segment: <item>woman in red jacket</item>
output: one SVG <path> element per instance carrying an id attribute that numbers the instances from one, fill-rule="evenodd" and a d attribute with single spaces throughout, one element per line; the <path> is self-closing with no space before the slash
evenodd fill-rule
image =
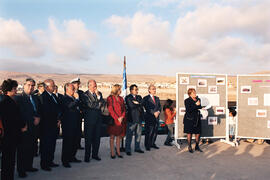
<path id="1" fill-rule="evenodd" d="M 111 158 L 115 160 L 114 144 L 114 140 L 116 136 L 116 153 L 119 158 L 123 158 L 124 157 L 120 155 L 120 143 L 121 139 L 125 136 L 126 128 L 126 120 L 125 115 L 126 117 L 126 112 L 124 100 L 120 95 L 121 93 L 121 86 L 117 84 L 116 84 L 112 86 L 111 94 L 107 99 L 107 104 L 110 116 L 114 119 L 114 125 L 110 125 L 108 128 L 108 132 L 110 135 L 110 142 Z"/>

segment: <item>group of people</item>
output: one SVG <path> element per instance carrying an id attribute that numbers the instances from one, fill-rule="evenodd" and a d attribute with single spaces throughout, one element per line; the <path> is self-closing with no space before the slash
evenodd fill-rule
<path id="1" fill-rule="evenodd" d="M 52 79 L 48 79 L 37 85 L 38 90 L 35 90 L 36 83 L 33 79 L 29 78 L 25 80 L 22 94 L 17 94 L 17 81 L 10 79 L 3 81 L 1 88 L 2 93 L 0 101 L 0 129 L 2 149 L 1 180 L 10 180 L 14 179 L 15 160 L 17 160 L 17 171 L 20 178 L 26 177 L 28 172 L 35 172 L 39 170 L 33 167 L 33 160 L 35 155 L 38 154 L 37 145 L 37 139 L 40 138 L 40 168 L 45 171 L 50 171 L 59 165 L 54 162 L 54 155 L 60 127 L 62 128 L 62 153 L 61 160 L 64 167 L 70 168 L 72 163 L 78 163 L 82 161 L 76 158 L 77 149 L 84 149 L 81 147 L 82 125 L 82 118 L 84 122 L 85 152 L 84 158 L 84 162 L 89 163 L 91 158 L 100 161 L 99 150 L 100 144 L 101 128 L 103 120 L 102 107 L 107 106 L 110 116 L 113 121 L 108 126 L 108 133 L 110 136 L 110 155 L 112 159 L 119 158 L 123 158 L 120 149 L 120 142 L 126 135 L 125 144 L 125 151 L 128 156 L 132 156 L 131 145 L 133 136 L 135 133 L 135 152 L 140 153 L 144 153 L 140 145 L 142 130 L 142 122 L 145 121 L 145 140 L 144 144 L 146 152 L 152 149 L 159 149 L 155 142 L 157 137 L 161 110 L 160 100 L 156 95 L 156 88 L 153 84 L 148 87 L 149 94 L 143 98 L 138 94 L 138 86 L 134 84 L 130 86 L 130 94 L 124 98 L 120 96 L 121 92 L 121 86 L 117 84 L 112 86 L 110 96 L 105 101 L 100 91 L 98 91 L 96 81 L 92 80 L 88 80 L 88 90 L 84 92 L 79 89 L 81 79 L 77 78 L 64 85 L 65 95 L 57 93 L 57 87 Z M 168 136 L 164 144 L 170 146 L 173 138 L 174 119 L 176 112 L 172 100 L 168 99 L 163 108 L 168 129 Z"/>

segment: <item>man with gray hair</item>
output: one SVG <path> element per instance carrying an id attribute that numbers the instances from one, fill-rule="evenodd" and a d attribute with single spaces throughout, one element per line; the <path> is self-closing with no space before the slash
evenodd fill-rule
<path id="1" fill-rule="evenodd" d="M 39 170 L 35 168 L 33 168 L 33 160 L 35 152 L 34 151 L 36 135 L 35 131 L 40 121 L 40 107 L 37 95 L 33 95 L 34 88 L 35 86 L 35 81 L 31 78 L 27 78 L 24 84 L 23 91 L 23 92 L 15 97 L 16 101 L 20 108 L 20 114 L 21 118 L 23 121 L 27 126 L 27 130 L 24 132 L 22 134 L 21 140 L 18 146 L 17 153 L 17 169 L 19 177 L 23 177 L 22 178 L 27 176 L 26 172 L 34 172 Z"/>
<path id="2" fill-rule="evenodd" d="M 98 154 L 100 143 L 100 137 L 102 121 L 101 112 L 101 107 L 104 106 L 105 102 L 102 96 L 102 93 L 98 91 L 96 81 L 94 80 L 89 80 L 88 83 L 88 89 L 84 94 L 82 97 L 84 118 L 84 123 L 85 145 L 85 156 L 84 161 L 86 162 L 90 162 L 90 156 L 92 152 L 92 158 L 99 161 L 102 159 L 98 156 Z"/>
<path id="3" fill-rule="evenodd" d="M 46 171 L 51 171 L 51 167 L 56 167 L 60 165 L 53 163 L 57 136 L 57 129 L 60 125 L 61 113 L 61 108 L 58 100 L 54 93 L 55 85 L 54 81 L 52 79 L 48 79 L 44 81 L 45 85 L 45 91 L 40 95 L 41 109 L 40 133 L 41 135 L 40 141 L 41 149 L 41 160 L 40 164 L 42 169 Z"/>
<path id="4" fill-rule="evenodd" d="M 149 95 L 145 96 L 143 99 L 143 105 L 146 111 L 145 116 L 145 147 L 147 151 L 150 151 L 150 148 L 160 149 L 159 148 L 155 143 L 157 137 L 159 124 L 160 114 L 161 110 L 161 106 L 160 102 L 159 97 L 155 96 L 156 94 L 156 88 L 155 86 L 151 84 L 148 89 L 149 93 Z"/>

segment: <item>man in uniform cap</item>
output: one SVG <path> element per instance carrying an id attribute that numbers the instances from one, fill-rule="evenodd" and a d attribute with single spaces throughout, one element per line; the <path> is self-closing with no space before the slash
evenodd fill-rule
<path id="1" fill-rule="evenodd" d="M 83 116 L 81 107 L 82 101 L 82 94 L 84 93 L 83 91 L 79 89 L 80 85 L 80 78 L 78 77 L 76 78 L 71 80 L 70 83 L 72 83 L 75 89 L 75 94 L 78 94 L 79 98 L 79 103 L 80 101 L 79 105 L 81 114 L 80 119 L 78 123 L 80 124 L 78 124 L 79 126 L 79 133 L 80 135 L 78 139 L 77 146 L 78 144 L 78 149 L 82 149 L 80 150 L 84 149 L 81 145 L 82 129 L 82 122 Z"/>

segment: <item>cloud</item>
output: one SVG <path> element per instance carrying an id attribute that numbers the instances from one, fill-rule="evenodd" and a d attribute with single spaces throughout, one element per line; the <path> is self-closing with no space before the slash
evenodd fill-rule
<path id="1" fill-rule="evenodd" d="M 128 45 L 134 47 L 143 51 L 144 52 L 154 53 L 162 51 L 168 49 L 170 45 L 168 40 L 170 39 L 169 26 L 169 22 L 165 21 L 162 21 L 151 14 L 144 14 L 138 11 L 132 18 L 126 17 L 122 17 L 114 15 L 105 21 L 105 22 L 115 29 L 117 35 L 123 36 L 123 42 Z M 127 33 L 119 33 L 128 30 L 130 31 Z"/>
<path id="2" fill-rule="evenodd" d="M 48 21 L 48 29 L 40 29 L 34 30 L 30 32 L 17 20 L 12 20 L 14 19 L 6 20 L 0 17 L 0 47 L 8 49 L 16 56 L 31 57 L 39 57 L 43 56 L 47 54 L 52 54 L 56 59 L 75 60 L 89 60 L 93 53 L 92 49 L 96 38 L 96 33 L 87 28 L 86 27 L 83 21 L 74 19 L 66 20 L 61 23 L 57 24 L 55 20 L 51 18 Z"/>
<path id="3" fill-rule="evenodd" d="M 6 20 L 2 18 L 0 18 L 0 47 L 9 49 L 13 53 L 17 56 L 28 57 L 38 57 L 43 55 L 44 54 L 44 50 L 41 44 L 38 43 L 30 32 L 27 32 L 26 28 L 22 25 L 19 21 L 10 19 Z"/>
<path id="4" fill-rule="evenodd" d="M 49 43 L 52 51 L 55 55 L 66 58 L 76 60 L 88 60 L 91 54 L 92 54 L 91 49 L 93 46 L 96 35 L 94 32 L 86 28 L 84 23 L 80 20 L 70 20 L 64 21 L 62 25 L 63 29 L 60 29 L 56 24 L 55 20 L 51 19 L 49 19 L 49 38 L 50 36 Z"/>
<path id="5" fill-rule="evenodd" d="M 122 63 L 120 62 L 122 62 L 120 57 L 114 53 L 109 53 L 111 54 L 108 54 L 106 58 L 109 65 L 118 65 Z"/>
<path id="6" fill-rule="evenodd" d="M 269 1 L 258 1 L 250 3 L 242 3 L 231 1 L 219 1 L 219 3 L 210 0 L 200 6 L 193 1 L 189 4 L 187 0 L 180 4 L 181 8 L 197 5 L 187 11 L 174 22 L 168 22 L 153 14 L 138 12 L 130 17 L 113 16 L 114 18 L 108 18 L 106 22 L 113 28 L 115 32 L 121 32 L 124 28 L 129 31 L 122 34 L 116 33 L 117 36 L 121 38 L 124 45 L 134 48 L 140 52 L 150 54 L 165 55 L 166 59 L 170 59 L 179 60 L 184 62 L 188 60 L 195 62 L 210 62 L 213 64 L 243 62 L 249 63 L 250 62 L 259 64 L 269 62 L 270 55 L 269 51 L 270 39 L 270 11 L 266 8 L 270 6 Z M 114 23 L 113 19 L 118 19 L 118 24 Z M 123 26 L 122 21 L 125 25 Z"/>

